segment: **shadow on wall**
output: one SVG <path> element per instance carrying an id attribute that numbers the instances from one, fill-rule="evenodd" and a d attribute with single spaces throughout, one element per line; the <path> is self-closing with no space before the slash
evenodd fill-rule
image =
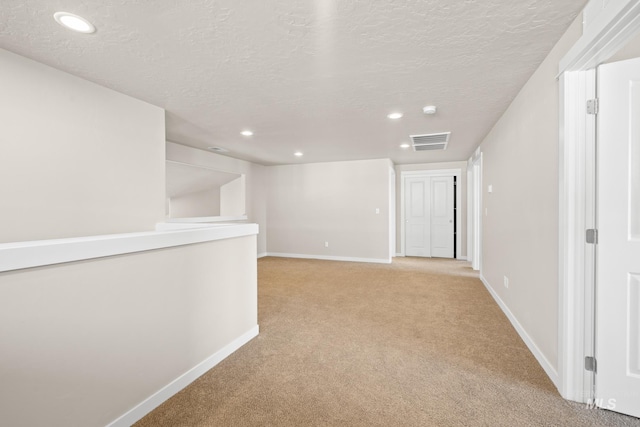
<path id="1" fill-rule="evenodd" d="M 231 173 L 174 161 L 166 161 L 166 217 L 171 218 L 216 217 L 220 216 L 229 217 L 238 217 L 246 214 L 245 175 L 236 173 Z"/>

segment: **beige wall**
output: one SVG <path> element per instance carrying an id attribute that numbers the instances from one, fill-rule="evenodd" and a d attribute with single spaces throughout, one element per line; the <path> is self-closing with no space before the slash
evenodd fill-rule
<path id="1" fill-rule="evenodd" d="M 170 202 L 171 210 L 171 216 L 174 218 L 201 217 L 212 216 L 217 216 L 221 215 L 221 188 L 212 188 L 203 191 L 187 194 L 177 197 L 173 197 Z"/>
<path id="2" fill-rule="evenodd" d="M 559 60 L 577 40 L 581 34 L 581 21 L 579 16 L 520 92 L 481 145 L 483 156 L 483 206 L 488 212 L 483 218 L 483 236 L 481 273 L 509 309 L 553 367 L 557 369 L 558 311 L 558 218 L 559 104 L 559 89 L 556 77 Z M 503 276 L 509 277 L 509 289 L 503 286 Z M 487 185 L 493 185 L 493 193 L 487 193 Z"/>
<path id="3" fill-rule="evenodd" d="M 242 176 L 220 187 L 220 216 L 237 216 L 246 214 L 246 180 L 245 176 Z"/>
<path id="4" fill-rule="evenodd" d="M 259 255 L 267 251 L 266 200 L 266 170 L 264 166 L 233 158 L 167 141 L 166 146 L 166 159 L 213 169 L 225 172 L 245 174 L 246 208 L 249 222 L 258 223 L 260 228 L 258 238 L 257 251 Z"/>
<path id="5" fill-rule="evenodd" d="M 268 173 L 268 253 L 360 258 L 387 260 L 390 256 L 389 200 L 390 196 L 389 176 L 392 165 L 388 159 L 378 160 L 351 161 L 267 167 Z M 324 245 L 325 241 L 330 243 L 328 249 Z M 380 214 L 375 213 L 376 208 L 380 209 Z"/>
<path id="6" fill-rule="evenodd" d="M 401 240 L 401 206 L 402 194 L 401 180 L 403 171 L 428 171 L 448 169 L 461 169 L 460 181 L 456 184 L 461 196 L 461 206 L 457 206 L 461 211 L 461 224 L 458 224 L 457 232 L 461 234 L 461 247 L 457 248 L 458 252 L 458 257 L 467 257 L 467 200 L 467 161 L 460 162 L 452 162 L 400 165 L 396 165 L 396 215 L 397 221 L 396 230 L 396 253 L 402 253 Z"/>
<path id="7" fill-rule="evenodd" d="M 157 222 L 164 219 L 164 110 L 6 51 L 0 50 L 0 158 L 0 222 L 5 225 L 0 228 L 0 243 L 21 241 L 152 230 Z"/>
<path id="8" fill-rule="evenodd" d="M 105 426 L 181 375 L 257 325 L 256 251 L 254 235 L 199 244 L 32 269 L 0 273 L 0 410 L 0 426 Z"/>
<path id="9" fill-rule="evenodd" d="M 181 375 L 257 325 L 256 238 L 252 236 L 86 261 L 0 273 L 0 426 L 101 426 L 109 423 Z M 4 225 L 0 232 L 0 242 L 31 240 L 153 230 L 165 217 L 165 153 L 164 110 L 19 56 L 0 50 L 0 220 Z M 254 217 L 265 220 L 262 192 L 254 194 Z M 190 157 L 176 148 L 177 161 Z M 256 166 L 241 166 L 256 173 L 262 170 Z M 233 164 L 233 158 L 220 163 Z"/>

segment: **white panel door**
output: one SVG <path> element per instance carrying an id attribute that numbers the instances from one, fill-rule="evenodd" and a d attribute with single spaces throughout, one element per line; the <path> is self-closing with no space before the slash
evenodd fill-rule
<path id="1" fill-rule="evenodd" d="M 431 194 L 431 256 L 435 257 L 454 258 L 454 181 L 451 175 L 446 177 L 432 177 L 430 186 Z"/>
<path id="2" fill-rule="evenodd" d="M 426 177 L 406 177 L 405 182 L 405 252 L 406 256 L 417 256 L 430 257 L 430 235 L 429 186 L 430 178 Z"/>
<path id="3" fill-rule="evenodd" d="M 597 348 L 596 403 L 603 408 L 640 417 L 640 59 L 599 66 L 598 88 L 600 103 L 600 111 L 598 115 L 598 194 L 597 297 Z"/>

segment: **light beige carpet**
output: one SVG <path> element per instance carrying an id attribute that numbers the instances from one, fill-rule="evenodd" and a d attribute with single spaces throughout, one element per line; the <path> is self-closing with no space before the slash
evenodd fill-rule
<path id="1" fill-rule="evenodd" d="M 398 258 L 390 265 L 270 258 L 259 260 L 259 315 L 260 335 L 140 421 L 137 426 L 545 426 L 639 426 L 638 419 L 562 400 L 551 382 L 467 263 L 462 261 Z"/>

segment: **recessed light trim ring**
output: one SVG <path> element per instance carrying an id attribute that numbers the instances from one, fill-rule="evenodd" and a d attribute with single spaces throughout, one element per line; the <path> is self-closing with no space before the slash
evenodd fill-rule
<path id="1" fill-rule="evenodd" d="M 54 14 L 54 19 L 61 25 L 68 29 L 81 33 L 86 34 L 90 34 L 95 32 L 96 30 L 95 26 L 83 17 L 67 12 L 60 11 Z"/>

